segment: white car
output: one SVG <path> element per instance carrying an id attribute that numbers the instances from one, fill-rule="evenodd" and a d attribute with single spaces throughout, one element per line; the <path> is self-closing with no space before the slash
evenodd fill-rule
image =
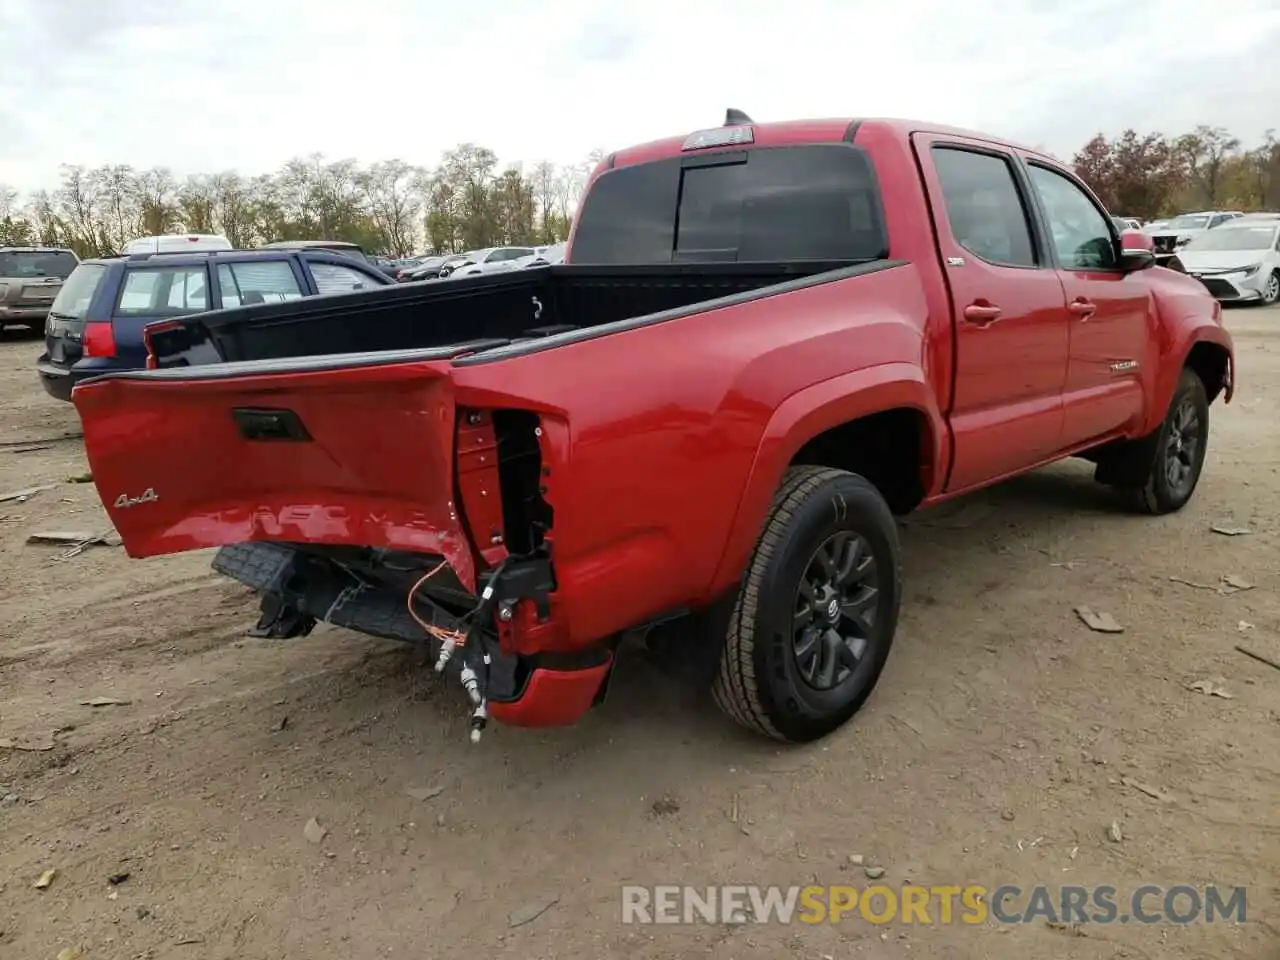
<path id="1" fill-rule="evenodd" d="M 1179 251 L 1176 257 L 1176 266 L 1189 275 L 1197 278 L 1217 299 L 1227 301 L 1255 301 L 1269 305 L 1280 301 L 1280 222 L 1248 220 L 1219 227 L 1194 238 Z"/>
<path id="2" fill-rule="evenodd" d="M 552 245 L 538 248 L 533 256 L 522 260 L 521 265 L 525 267 L 536 267 L 563 263 L 567 247 L 567 242 L 561 242 Z"/>
<path id="3" fill-rule="evenodd" d="M 503 272 L 520 268 L 516 261 L 535 255 L 534 247 L 511 247 L 492 248 L 467 252 L 462 262 L 453 266 L 447 275 L 441 271 L 441 276 L 459 277 L 479 275 L 497 272 Z"/>
<path id="4" fill-rule="evenodd" d="M 1244 215 L 1238 211 L 1201 211 L 1203 212 L 1185 214 L 1171 219 L 1160 229 L 1151 233 L 1157 261 L 1163 262 L 1170 258 L 1194 238 L 1231 220 Z"/>

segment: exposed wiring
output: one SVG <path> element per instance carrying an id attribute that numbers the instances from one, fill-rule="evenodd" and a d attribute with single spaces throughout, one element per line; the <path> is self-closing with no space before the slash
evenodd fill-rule
<path id="1" fill-rule="evenodd" d="M 421 577 L 413 586 L 408 593 L 406 603 L 409 614 L 426 633 L 440 640 L 451 649 L 460 646 L 465 642 L 466 636 L 463 632 L 438 626 L 427 622 L 420 617 L 414 607 L 414 600 L 419 589 L 447 565 L 447 561 L 443 560 Z"/>

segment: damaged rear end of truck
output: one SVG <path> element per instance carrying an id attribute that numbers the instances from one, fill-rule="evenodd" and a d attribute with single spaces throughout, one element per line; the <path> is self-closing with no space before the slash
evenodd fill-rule
<path id="1" fill-rule="evenodd" d="M 854 139 L 857 123 L 833 120 L 751 127 L 740 124 L 633 148 L 601 163 L 578 212 L 565 265 L 216 311 L 148 327 L 148 368 L 85 380 L 74 392 L 96 485 L 129 553 L 137 558 L 217 547 L 214 568 L 261 594 L 260 637 L 304 636 L 320 621 L 377 636 L 433 645 L 436 666 L 458 677 L 471 699 L 476 737 L 490 718 L 526 727 L 571 724 L 601 699 L 620 644 L 635 636 L 668 663 L 696 644 L 720 658 L 729 611 L 783 480 L 797 464 L 811 472 L 829 450 L 869 449 L 867 470 L 903 504 L 920 500 L 941 431 L 922 363 L 928 302 L 909 242 L 892 258 L 877 169 Z M 877 639 L 847 648 L 864 665 L 841 675 L 857 690 L 830 710 L 820 698 L 794 706 L 795 722 L 753 727 L 779 739 L 812 739 L 856 709 L 884 665 L 900 592 L 875 590 Z"/>
<path id="2" fill-rule="evenodd" d="M 551 509 L 539 493 L 544 472 L 539 411 L 492 406 L 500 397 L 470 398 L 453 384 L 449 362 L 474 347 L 463 343 L 446 349 L 231 363 L 122 374 L 76 388 L 75 396 L 96 485 L 129 554 L 139 558 L 220 546 L 212 567 L 262 594 L 261 615 L 252 635 L 280 639 L 304 636 L 320 621 L 385 638 L 433 645 L 439 671 L 452 664 L 473 701 L 473 736 L 478 736 L 491 712 L 506 722 L 546 725 L 584 713 L 601 689 L 611 657 L 607 648 L 545 662 L 513 651 L 517 606 L 532 625 L 550 619 L 549 596 L 555 587 L 550 554 Z"/>

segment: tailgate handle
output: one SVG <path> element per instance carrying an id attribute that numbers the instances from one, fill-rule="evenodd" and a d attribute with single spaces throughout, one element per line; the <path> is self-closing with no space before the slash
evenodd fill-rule
<path id="1" fill-rule="evenodd" d="M 241 434 L 248 441 L 286 441 L 305 442 L 313 440 L 296 413 L 291 410 L 274 408 L 235 408 L 230 412 Z"/>

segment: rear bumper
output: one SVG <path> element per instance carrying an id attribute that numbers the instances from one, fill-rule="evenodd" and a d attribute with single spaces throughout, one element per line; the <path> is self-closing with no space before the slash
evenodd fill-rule
<path id="1" fill-rule="evenodd" d="M 70 402 L 73 388 L 81 382 L 112 373 L 126 372 L 134 368 L 115 358 L 83 358 L 71 366 L 63 365 L 52 361 L 46 351 L 37 358 L 37 373 L 46 392 L 55 399 Z"/>
<path id="2" fill-rule="evenodd" d="M 309 632 L 311 621 L 321 621 L 383 638 L 430 645 L 430 657 L 434 662 L 440 643 L 427 637 L 407 611 L 404 592 L 390 586 L 355 588 L 337 567 L 287 544 L 265 542 L 235 544 L 219 549 L 212 568 L 262 594 L 264 620 L 259 623 L 258 635 L 297 636 Z M 605 644 L 569 654 L 496 655 L 491 665 L 487 695 L 489 715 L 498 722 L 523 727 L 571 726 L 602 698 L 614 661 L 613 650 Z M 450 629 L 461 625 L 450 614 L 419 594 L 416 606 L 431 609 L 430 621 Z M 276 633 L 264 627 L 268 616 L 288 628 Z"/>
<path id="3" fill-rule="evenodd" d="M 70 402 L 72 390 L 77 379 L 70 369 L 58 366 L 48 361 L 47 355 L 43 355 L 37 362 L 37 372 L 44 390 L 52 397 L 65 402 Z"/>
<path id="4" fill-rule="evenodd" d="M 0 305 L 0 326 L 11 325 L 24 325 L 34 328 L 38 327 L 42 329 L 46 321 L 50 308 L 49 306 L 33 307 L 17 307 Z"/>

